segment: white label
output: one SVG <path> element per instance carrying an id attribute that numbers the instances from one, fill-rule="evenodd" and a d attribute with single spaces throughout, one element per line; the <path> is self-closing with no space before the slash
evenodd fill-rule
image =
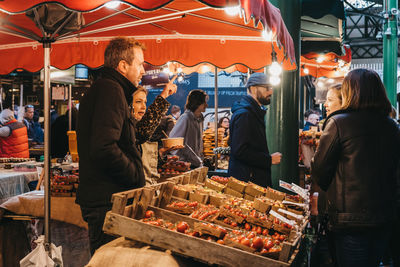
<path id="1" fill-rule="evenodd" d="M 280 180 L 279 179 L 279 183 L 280 187 L 284 188 L 292 192 L 296 193 L 298 192 L 296 192 L 292 189 L 292 185 L 284 181 Z"/>
<path id="2" fill-rule="evenodd" d="M 299 220 L 302 220 L 304 217 L 302 215 L 296 214 L 292 212 L 286 210 L 280 209 L 277 211 L 291 216 Z"/>
<path id="3" fill-rule="evenodd" d="M 305 208 L 309 205 L 302 203 L 298 203 L 285 200 L 281 203 L 285 204 L 294 205 L 304 208 Z"/>
<path id="4" fill-rule="evenodd" d="M 296 225 L 295 224 L 295 221 L 291 220 L 288 219 L 279 214 L 273 210 L 271 210 L 269 214 L 275 217 L 279 220 L 292 226 Z"/>
<path id="5" fill-rule="evenodd" d="M 293 183 L 292 184 L 292 189 L 303 198 L 303 199 L 308 200 L 308 191 Z"/>

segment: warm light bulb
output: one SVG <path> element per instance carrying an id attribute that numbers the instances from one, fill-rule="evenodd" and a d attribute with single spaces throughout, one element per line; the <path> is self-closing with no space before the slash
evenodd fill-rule
<path id="1" fill-rule="evenodd" d="M 239 6 L 235 6 L 233 7 L 228 7 L 224 9 L 226 13 L 227 14 L 231 16 L 235 16 L 239 14 L 240 10 L 240 7 Z"/>
<path id="2" fill-rule="evenodd" d="M 281 65 L 277 62 L 276 61 L 272 63 L 269 67 L 269 73 L 272 75 L 277 76 L 281 74 L 282 73 L 282 69 Z"/>
<path id="3" fill-rule="evenodd" d="M 180 67 L 178 68 L 177 69 L 177 70 L 179 73 L 182 72 L 182 68 Z"/>
<path id="4" fill-rule="evenodd" d="M 305 73 L 303 74 L 309 74 L 309 69 L 308 68 L 304 68 L 303 72 Z"/>
<path id="5" fill-rule="evenodd" d="M 205 66 L 202 66 L 202 73 L 208 72 L 210 69 L 207 65 L 203 65 Z"/>
<path id="6" fill-rule="evenodd" d="M 325 57 L 323 56 L 319 56 L 316 60 L 317 63 L 322 63 L 324 61 Z"/>
<path id="7" fill-rule="evenodd" d="M 275 86 L 280 84 L 281 80 L 280 77 L 276 76 L 271 76 L 269 80 L 271 84 L 271 85 Z"/>
<path id="8" fill-rule="evenodd" d="M 109 2 L 108 2 L 104 5 L 108 8 L 113 9 L 118 7 L 119 6 L 121 2 L 119 1 L 111 1 Z"/>
<path id="9" fill-rule="evenodd" d="M 272 41 L 273 35 L 272 31 L 263 30 L 262 32 L 262 36 L 264 40 L 269 41 L 269 42 Z"/>

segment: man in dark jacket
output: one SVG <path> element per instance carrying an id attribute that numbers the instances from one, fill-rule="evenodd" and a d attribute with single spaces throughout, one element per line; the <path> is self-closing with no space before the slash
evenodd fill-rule
<path id="1" fill-rule="evenodd" d="M 281 159 L 281 153 L 277 152 L 270 155 L 267 143 L 264 118 L 266 112 L 263 106 L 269 105 L 272 94 L 272 87 L 268 81 L 267 76 L 263 73 L 253 73 L 249 78 L 246 85 L 248 95 L 244 97 L 233 105 L 232 110 L 233 114 L 229 128 L 231 135 L 229 142 L 231 148 L 231 152 L 229 164 L 229 175 L 244 181 L 250 181 L 264 187 L 271 186 L 271 164 L 279 164 Z"/>
<path id="2" fill-rule="evenodd" d="M 80 205 L 83 218 L 88 224 L 91 251 L 92 255 L 97 248 L 114 238 L 101 232 L 106 212 L 111 209 L 111 194 L 144 186 L 145 182 L 141 157 L 136 145 L 135 121 L 129 106 L 132 102 L 132 95 L 136 90 L 144 71 L 143 65 L 144 61 L 143 45 L 134 39 L 120 37 L 111 40 L 105 51 L 103 74 L 90 88 L 80 105 L 77 130 L 78 140 L 78 150 L 80 161 L 80 182 L 77 194 L 76 202 Z M 169 83 L 157 100 L 169 103 L 164 99 L 176 91 L 176 85 Z"/>

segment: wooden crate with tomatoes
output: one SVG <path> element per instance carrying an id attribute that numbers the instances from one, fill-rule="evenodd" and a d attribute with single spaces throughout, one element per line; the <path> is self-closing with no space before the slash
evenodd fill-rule
<path id="1" fill-rule="evenodd" d="M 114 194 L 112 199 L 113 205 L 112 210 L 108 212 L 102 229 L 109 234 L 122 236 L 158 247 L 171 250 L 176 253 L 186 255 L 211 264 L 216 264 L 224 266 L 235 266 L 246 265 L 250 262 L 270 266 L 290 266 L 297 254 L 301 238 L 301 233 L 291 242 L 285 241 L 287 237 L 271 230 L 254 228 L 249 230 L 236 228 L 229 224 L 225 227 L 216 226 L 213 222 L 218 213 L 212 205 L 198 205 L 193 202 L 185 201 L 186 205 L 194 211 L 189 216 L 166 210 L 167 206 L 172 204 L 174 183 L 170 182 L 165 182 L 147 187 Z M 239 216 L 243 218 L 239 213 L 231 217 L 235 218 Z M 205 211 L 200 213 L 201 207 Z M 178 208 L 184 208 L 184 204 Z M 243 251 L 243 246 L 247 247 Z"/>

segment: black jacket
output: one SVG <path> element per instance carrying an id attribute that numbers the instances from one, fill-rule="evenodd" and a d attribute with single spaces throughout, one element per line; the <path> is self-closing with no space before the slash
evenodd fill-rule
<path id="1" fill-rule="evenodd" d="M 368 229 L 368 227 L 375 227 L 393 221 L 396 207 L 396 171 L 398 167 L 400 151 L 400 134 L 399 129 L 394 121 L 388 117 L 382 115 L 377 111 L 356 111 L 344 110 L 333 114 L 326 120 L 320 142 L 311 165 L 312 171 L 312 177 L 324 191 L 327 191 L 329 217 L 331 226 L 337 231 L 346 229 L 355 230 Z"/>
<path id="2" fill-rule="evenodd" d="M 77 132 L 80 170 L 80 182 L 76 202 L 84 207 L 111 206 L 111 197 L 113 193 L 141 187 L 145 184 L 141 156 L 135 144 L 135 121 L 131 114 L 128 103 L 132 103 L 132 94 L 136 89 L 131 82 L 114 69 L 104 68 L 102 77 L 93 84 L 80 104 Z"/>
<path id="3" fill-rule="evenodd" d="M 244 96 L 241 100 L 235 103 L 232 107 L 233 114 L 231 120 L 229 131 L 230 135 L 229 143 L 231 150 L 229 165 L 229 175 L 244 181 L 251 181 L 261 186 L 271 186 L 271 157 L 269 153 L 266 136 L 264 117 L 266 113 L 251 96 Z"/>

